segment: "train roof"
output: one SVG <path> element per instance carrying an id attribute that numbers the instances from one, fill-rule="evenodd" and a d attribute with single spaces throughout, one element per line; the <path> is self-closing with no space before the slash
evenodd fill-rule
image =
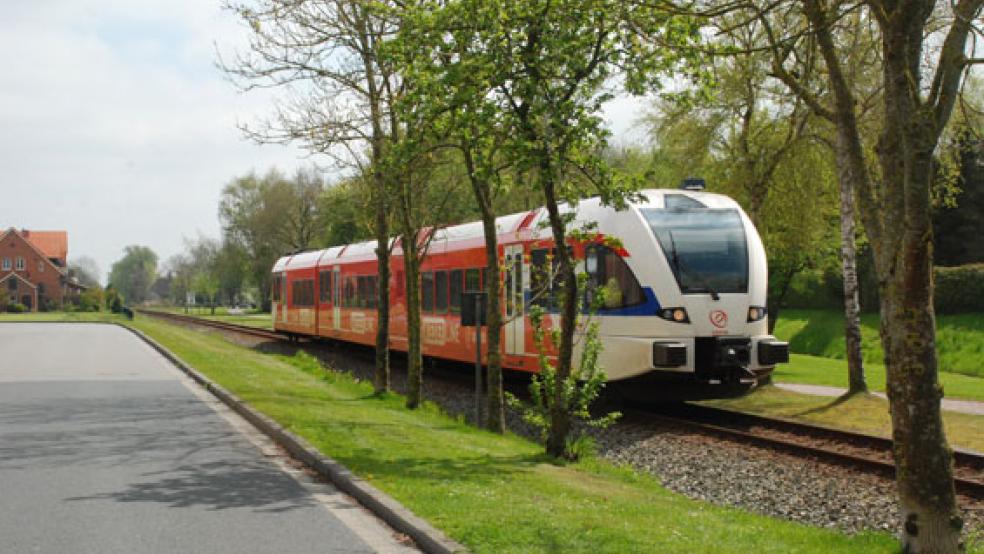
<path id="1" fill-rule="evenodd" d="M 273 267 L 273 272 L 313 267 L 334 261 L 350 261 L 374 259 L 377 241 L 367 241 L 344 246 L 337 246 L 323 250 L 304 252 L 280 258 Z M 484 244 L 484 227 L 481 221 L 476 221 L 435 229 L 429 252 L 434 253 L 474 247 L 476 243 Z M 500 240 L 524 233 L 534 236 L 548 236 L 550 232 L 546 224 L 548 214 L 543 208 L 500 216 L 496 220 L 496 227 Z M 730 197 L 720 194 L 680 189 L 645 189 L 638 192 L 644 197 L 642 201 L 633 202 L 632 206 L 640 208 L 646 207 L 661 208 L 665 206 L 665 196 L 670 195 L 680 195 L 689 197 L 710 208 L 739 208 L 738 204 Z M 612 208 L 602 204 L 599 196 L 578 201 L 577 210 L 579 220 L 587 221 L 598 220 L 606 213 L 612 213 Z M 568 213 L 572 210 L 570 204 L 562 204 L 560 208 L 561 213 Z M 399 254 L 401 250 L 398 246 L 394 253 Z"/>

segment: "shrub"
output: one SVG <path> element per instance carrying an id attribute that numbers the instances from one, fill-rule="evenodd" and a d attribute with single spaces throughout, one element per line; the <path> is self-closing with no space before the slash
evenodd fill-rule
<path id="1" fill-rule="evenodd" d="M 984 263 L 979 263 L 953 267 L 936 267 L 934 273 L 935 287 L 935 297 L 934 302 L 937 313 L 946 314 L 977 312 L 984 312 Z"/>
<path id="2" fill-rule="evenodd" d="M 25 305 L 18 303 L 12 303 L 7 305 L 7 312 L 14 313 L 23 313 L 27 311 L 27 309 Z"/>
<path id="3" fill-rule="evenodd" d="M 984 263 L 952 267 L 934 267 L 935 292 L 934 305 L 937 314 L 949 314 L 979 312 L 984 312 Z M 822 272 L 814 271 L 802 273 L 794 277 L 784 303 L 784 308 L 817 309 L 843 309 L 840 272 Z M 877 286 L 872 275 L 868 272 L 861 275 L 862 308 L 868 312 L 877 312 L 879 308 Z"/>

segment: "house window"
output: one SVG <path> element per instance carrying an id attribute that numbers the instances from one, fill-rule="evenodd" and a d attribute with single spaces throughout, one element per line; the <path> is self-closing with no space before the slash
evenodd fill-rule
<path id="1" fill-rule="evenodd" d="M 16 260 L 16 270 L 19 271 L 23 271 L 25 268 L 25 259 L 22 257 L 18 257 Z"/>
<path id="2" fill-rule="evenodd" d="M 38 263 L 38 271 L 43 273 L 45 268 L 44 269 L 44 264 L 43 260 L 39 260 Z"/>
<path id="3" fill-rule="evenodd" d="M 4 257 L 2 261 L 2 269 L 8 272 L 11 268 L 11 261 L 9 257 Z"/>
<path id="4" fill-rule="evenodd" d="M 13 277 L 8 280 L 8 288 L 11 293 L 15 293 L 18 289 L 18 285 L 17 278 Z"/>

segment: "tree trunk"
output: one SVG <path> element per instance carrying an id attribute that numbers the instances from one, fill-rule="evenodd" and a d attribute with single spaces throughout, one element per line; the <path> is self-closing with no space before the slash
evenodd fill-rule
<path id="1" fill-rule="evenodd" d="M 848 394 L 864 393 L 868 391 L 864 370 L 861 344 L 860 307 L 857 265 L 855 209 L 854 173 L 848 159 L 848 150 L 847 139 L 842 132 L 838 132 L 836 149 L 840 197 L 841 262 L 842 268 L 846 355 L 848 365 L 849 381 Z"/>
<path id="2" fill-rule="evenodd" d="M 488 387 L 487 396 L 488 410 L 486 426 L 489 430 L 500 434 L 505 432 L 505 409 L 501 360 L 501 332 L 503 321 L 500 305 L 501 287 L 499 267 L 496 219 L 492 204 L 490 183 L 478 177 L 470 149 L 466 144 L 462 149 L 466 168 L 475 198 L 481 213 L 485 242 L 487 281 L 485 285 L 488 299 L 487 336 L 487 367 Z"/>
<path id="3" fill-rule="evenodd" d="M 962 522 L 956 503 L 951 456 L 942 424 L 940 405 L 942 390 L 938 384 L 933 299 L 930 210 L 930 181 L 933 155 L 942 125 L 936 112 L 941 106 L 923 106 L 919 78 L 923 69 L 923 32 L 934 3 L 895 4 L 871 10 L 882 32 L 884 125 L 877 149 L 883 185 L 876 188 L 868 176 L 852 90 L 843 73 L 828 21 L 819 0 L 805 0 L 804 4 L 826 64 L 836 108 L 833 119 L 838 131 L 839 160 L 853 175 L 862 204 L 861 212 L 875 257 L 881 300 L 881 335 L 887 371 L 887 389 L 893 428 L 893 449 L 903 522 L 903 551 L 914 553 L 947 553 L 959 551 Z"/>
<path id="4" fill-rule="evenodd" d="M 912 95 L 920 88 L 912 80 L 921 70 L 922 27 L 911 22 L 927 19 L 928 10 L 924 13 L 889 14 L 892 19 L 881 19 L 884 58 L 885 106 L 883 134 L 877 148 L 890 215 L 901 229 L 895 234 L 884 233 L 880 240 L 873 242 L 881 284 L 882 335 L 887 371 L 887 389 L 893 426 L 894 453 L 903 522 L 903 547 L 906 552 L 959 552 L 962 525 L 953 484 L 952 457 L 942 425 L 936 348 L 932 272 L 932 231 L 930 219 L 930 188 L 933 155 L 939 135 L 931 110 L 926 110 Z"/>
<path id="5" fill-rule="evenodd" d="M 407 364 L 406 407 L 413 410 L 420 406 L 422 399 L 422 362 L 421 329 L 420 282 L 419 271 L 420 267 L 418 247 L 418 232 L 403 234 L 403 247 L 406 284 L 407 316 L 407 335 L 408 341 Z"/>
<path id="6" fill-rule="evenodd" d="M 374 388 L 376 395 L 390 390 L 389 322 L 390 316 L 389 286 L 390 270 L 389 229 L 385 197 L 386 188 L 384 179 L 378 170 L 374 168 L 373 175 L 375 191 L 377 196 L 375 204 L 376 212 L 375 232 L 377 242 L 378 280 L 378 296 L 376 342 L 375 349 Z"/>
<path id="7" fill-rule="evenodd" d="M 561 305 L 561 323 L 560 342 L 556 370 L 556 383 L 553 393 L 554 399 L 551 406 L 550 423 L 546 449 L 549 454 L 556 457 L 564 457 L 567 453 L 567 439 L 571 429 L 571 416 L 566 393 L 566 385 L 571 376 L 573 348 L 573 337 L 577 320 L 577 283 L 572 256 L 566 247 L 566 227 L 560 213 L 555 188 L 553 169 L 548 162 L 540 166 L 546 205 L 551 229 L 554 239 L 564 288 Z"/>

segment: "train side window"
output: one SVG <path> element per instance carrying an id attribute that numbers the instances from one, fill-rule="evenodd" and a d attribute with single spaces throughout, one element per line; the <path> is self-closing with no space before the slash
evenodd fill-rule
<path id="1" fill-rule="evenodd" d="M 320 303 L 325 304 L 331 303 L 331 272 L 327 270 L 319 272 L 319 297 Z"/>
<path id="2" fill-rule="evenodd" d="M 345 301 L 344 303 L 345 307 L 355 307 L 355 281 L 354 277 L 346 277 L 345 284 Z"/>
<path id="3" fill-rule="evenodd" d="M 434 274 L 431 272 L 424 272 L 421 276 L 421 294 L 422 312 L 433 312 L 434 306 Z"/>
<path id="4" fill-rule="evenodd" d="M 376 281 L 377 279 L 375 275 L 366 276 L 366 291 L 368 295 L 366 299 L 366 307 L 376 310 L 377 299 L 379 292 L 376 288 Z"/>
<path id="5" fill-rule="evenodd" d="M 367 289 L 368 285 L 366 276 L 358 276 L 357 279 L 357 307 L 367 307 L 367 295 L 368 297 Z"/>
<path id="6" fill-rule="evenodd" d="M 463 270 L 452 270 L 450 273 L 449 293 L 450 297 L 450 312 L 455 314 L 460 313 L 461 307 L 461 297 L 463 281 Z"/>
<path id="7" fill-rule="evenodd" d="M 488 281 L 488 269 L 487 267 L 483 267 L 482 269 L 481 267 L 481 285 L 483 288 L 487 285 Z"/>
<path id="8" fill-rule="evenodd" d="M 548 308 L 552 307 L 552 269 L 550 263 L 551 256 L 548 255 L 548 249 L 535 249 L 531 251 L 530 283 L 531 299 L 530 304 Z"/>
<path id="9" fill-rule="evenodd" d="M 315 294 L 314 279 L 310 279 L 305 281 L 305 306 L 315 306 Z"/>
<path id="10" fill-rule="evenodd" d="M 481 290 L 480 271 L 478 268 L 471 268 L 466 270 L 465 271 L 465 291 L 476 291 Z"/>
<path id="11" fill-rule="evenodd" d="M 448 309 L 448 295 L 449 291 L 448 284 L 448 275 L 447 271 L 440 271 L 435 273 L 435 312 L 441 314 L 447 313 Z"/>
<path id="12" fill-rule="evenodd" d="M 283 278 L 281 274 L 274 275 L 272 286 L 272 300 L 275 302 L 281 302 L 282 300 L 281 296 L 282 280 Z"/>
<path id="13" fill-rule="evenodd" d="M 600 308 L 605 309 L 615 309 L 634 306 L 645 302 L 645 295 L 637 279 L 623 258 L 612 249 L 602 245 L 593 245 L 586 250 L 585 268 L 589 276 L 589 289 L 604 291 L 604 300 Z"/>

